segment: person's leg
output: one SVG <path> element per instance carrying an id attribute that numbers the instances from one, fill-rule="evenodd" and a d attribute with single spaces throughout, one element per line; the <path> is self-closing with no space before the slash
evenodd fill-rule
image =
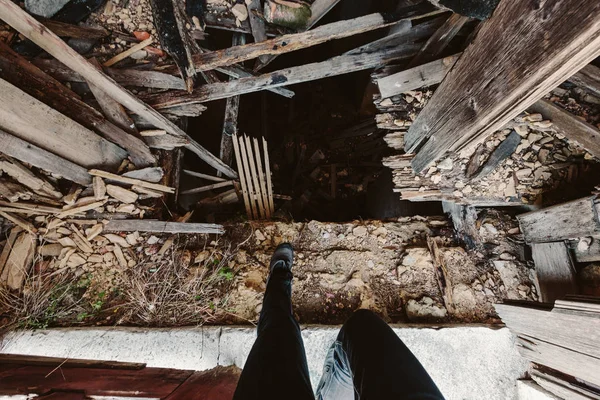
<path id="1" fill-rule="evenodd" d="M 269 277 L 257 329 L 258 336 L 249 355 L 244 367 L 234 395 L 234 400 L 257 399 L 295 399 L 302 400 L 314 398 L 309 376 L 304 346 L 299 326 L 292 313 L 291 292 L 293 252 L 290 244 L 283 244 L 277 248 L 271 261 Z"/>
<path id="2" fill-rule="evenodd" d="M 354 398 L 361 400 L 392 399 L 443 399 L 442 394 L 421 364 L 387 324 L 372 312 L 367 310 L 358 310 L 342 327 L 334 345 L 336 356 L 336 363 L 326 362 L 324 374 L 317 390 L 317 398 L 325 400 L 339 400 L 348 398 L 348 376 L 352 377 L 354 389 Z M 335 373 L 325 373 L 333 369 Z"/>

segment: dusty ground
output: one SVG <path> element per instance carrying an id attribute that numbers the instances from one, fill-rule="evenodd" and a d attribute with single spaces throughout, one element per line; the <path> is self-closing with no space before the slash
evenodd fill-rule
<path id="1" fill-rule="evenodd" d="M 56 269 L 57 262 L 39 256 L 34 273 L 28 280 L 23 295 L 18 296 L 2 291 L 3 323 L 36 328 L 60 325 L 123 325 L 168 326 L 203 324 L 253 323 L 257 321 L 265 288 L 269 261 L 274 248 L 281 242 L 290 241 L 296 249 L 293 295 L 294 310 L 300 322 L 306 324 L 340 324 L 357 308 L 370 308 L 390 322 L 497 322 L 492 305 L 504 299 L 536 299 L 536 291 L 531 272 L 518 250 L 519 236 L 512 223 L 495 218 L 480 225 L 482 248 L 466 251 L 455 241 L 453 231 L 445 219 L 417 217 L 400 219 L 396 222 L 360 221 L 342 224 L 311 221 L 307 223 L 240 223 L 227 226 L 227 235 L 219 238 L 200 235 L 182 236 L 141 234 L 136 245 L 124 250 L 136 254 L 137 264 L 123 269 L 115 263 L 98 263 L 83 270 L 78 266 Z M 517 245 L 512 247 L 510 237 Z"/>

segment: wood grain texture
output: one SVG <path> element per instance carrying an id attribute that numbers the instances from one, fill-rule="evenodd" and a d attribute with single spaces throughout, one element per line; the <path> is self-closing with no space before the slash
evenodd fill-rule
<path id="1" fill-rule="evenodd" d="M 2 144 L 1 152 L 5 154 L 37 167 L 61 176 L 69 180 L 82 185 L 87 185 L 91 183 L 91 178 L 86 169 L 80 166 L 19 138 L 0 130 L 0 141 Z"/>
<path id="2" fill-rule="evenodd" d="M 569 139 L 577 142 L 592 154 L 600 158 L 600 130 L 577 117 L 562 108 L 547 100 L 541 99 L 532 105 L 528 110 L 533 113 L 541 113 L 545 119 L 551 120 L 554 128 L 560 133 Z"/>
<path id="3" fill-rule="evenodd" d="M 539 384 L 544 389 L 555 395 L 560 399 L 577 400 L 599 400 L 600 397 L 597 393 L 571 382 L 566 381 L 548 373 L 544 373 L 539 370 L 535 369 L 531 371 L 531 376 L 535 382 Z"/>
<path id="4" fill-rule="evenodd" d="M 517 216 L 525 241 L 529 243 L 553 242 L 562 240 L 571 239 L 587 236 L 595 236 L 600 234 L 600 225 L 594 203 L 595 196 L 584 198 L 519 215 Z"/>
<path id="5" fill-rule="evenodd" d="M 562 299 L 569 294 L 576 294 L 579 292 L 576 278 L 576 272 L 570 254 L 569 250 L 564 241 L 559 242 L 539 243 L 532 243 L 531 248 L 540 291 L 540 297 L 542 302 L 552 302 L 558 299 Z"/>
<path id="6" fill-rule="evenodd" d="M 67 66 L 77 72 L 88 81 L 102 88 L 117 101 L 131 111 L 136 113 L 157 127 L 165 130 L 173 135 L 187 137 L 186 133 L 157 111 L 145 104 L 138 98 L 119 85 L 111 78 L 96 68 L 58 37 L 15 4 L 9 0 L 0 0 L 0 18 L 15 29 Z M 232 178 L 237 178 L 236 173 L 216 157 L 201 146 L 190 146 L 192 151 L 211 166 Z"/>
<path id="7" fill-rule="evenodd" d="M 100 137 L 93 132 L 31 96 L 4 80 L 0 78 L 0 93 L 2 93 L 2 102 L 0 102 L 0 128 L 26 141 L 79 165 L 87 168 L 98 167 L 111 169 L 116 168 L 127 155 L 124 150 Z"/>
<path id="8" fill-rule="evenodd" d="M 170 91 L 161 93 L 140 95 L 142 99 L 154 107 L 167 107 L 211 101 L 287 85 L 316 80 L 328 77 L 359 71 L 376 67 L 390 61 L 410 57 L 415 53 L 419 46 L 414 44 L 410 44 L 399 48 L 381 50 L 371 53 L 338 56 L 326 61 L 299 66 L 264 74 L 259 76 L 243 78 L 237 80 L 201 86 L 195 89 L 191 94 L 181 91 Z"/>
<path id="9" fill-rule="evenodd" d="M 137 231 L 142 232 L 165 233 L 193 233 L 216 234 L 223 234 L 224 230 L 222 225 L 215 224 L 199 223 L 165 222 L 167 221 L 149 220 L 111 220 L 104 226 L 104 231 L 111 232 L 130 232 Z"/>
<path id="10" fill-rule="evenodd" d="M 406 136 L 406 152 L 418 152 L 412 162 L 413 169 L 419 172 L 448 151 L 455 151 L 475 145 L 500 128 L 552 89 L 583 67 L 600 54 L 600 1 L 557 0 L 537 3 L 501 1 L 491 18 L 483 22 L 474 41 L 469 45 L 410 128 Z"/>
<path id="11" fill-rule="evenodd" d="M 459 53 L 412 68 L 378 79 L 377 82 L 382 98 L 386 98 L 412 90 L 430 86 L 440 83 L 456 62 L 462 53 Z"/>
<path id="12" fill-rule="evenodd" d="M 432 7 L 413 8 L 409 11 L 404 11 L 396 16 L 383 15 L 378 13 L 360 17 L 350 20 L 340 21 L 321 26 L 313 30 L 294 34 L 283 35 L 272 39 L 200 54 L 194 57 L 195 65 L 198 70 L 209 70 L 221 66 L 238 63 L 264 55 L 275 55 L 287 53 L 313 46 L 332 40 L 346 37 L 393 25 L 403 19 L 409 20 L 416 15 L 421 16 L 440 12 Z"/>

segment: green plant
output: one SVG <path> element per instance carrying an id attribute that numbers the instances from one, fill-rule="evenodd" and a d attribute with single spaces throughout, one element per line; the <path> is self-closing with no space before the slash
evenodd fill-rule
<path id="1" fill-rule="evenodd" d="M 218 276 L 224 278 L 228 281 L 232 281 L 234 277 L 234 273 L 233 272 L 229 267 L 225 266 L 223 267 L 221 267 L 218 272 Z"/>

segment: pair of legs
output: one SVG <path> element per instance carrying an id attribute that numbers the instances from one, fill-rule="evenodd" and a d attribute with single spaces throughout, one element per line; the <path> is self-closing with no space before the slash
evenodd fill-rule
<path id="1" fill-rule="evenodd" d="M 317 389 L 316 398 L 320 400 L 419 399 L 444 399 L 435 384 L 416 358 L 385 322 L 368 310 L 359 310 L 345 323 L 328 353 L 322 377 Z M 271 268 L 257 330 L 258 335 L 244 367 L 233 400 L 260 399 L 294 399 L 302 400 L 315 399 L 311 385 L 303 342 L 299 326 L 292 313 L 291 292 L 293 251 L 290 245 L 285 244 L 278 247 L 271 262 Z"/>

